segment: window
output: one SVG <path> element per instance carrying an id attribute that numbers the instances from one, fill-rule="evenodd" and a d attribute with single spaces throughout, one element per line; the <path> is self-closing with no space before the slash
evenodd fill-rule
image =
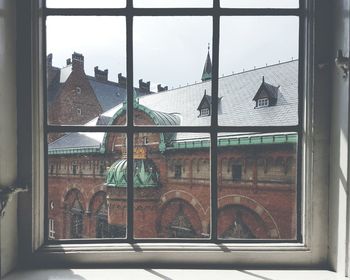
<path id="1" fill-rule="evenodd" d="M 232 123 L 221 124 L 226 113 L 227 106 L 222 103 L 222 119 L 217 119 L 218 92 L 220 92 L 218 82 L 219 72 L 217 61 L 219 57 L 218 42 L 216 35 L 220 28 L 219 23 L 219 17 L 216 13 L 211 14 L 210 9 L 205 9 L 203 13 L 208 12 L 214 19 L 213 23 L 214 43 L 212 44 L 213 54 L 213 68 L 211 80 L 204 81 L 204 83 L 211 83 L 210 87 L 214 89 L 211 93 L 212 99 L 212 110 L 211 114 L 212 126 L 205 125 L 195 125 L 192 132 L 191 125 L 176 126 L 177 123 L 182 125 L 183 119 L 179 118 L 170 111 L 166 114 L 158 109 L 151 112 L 149 118 L 158 122 L 157 127 L 151 126 L 145 128 L 146 123 L 138 126 L 133 123 L 128 123 L 126 128 L 120 126 L 95 128 L 79 124 L 72 127 L 68 124 L 63 124 L 59 127 L 47 125 L 47 129 L 48 133 L 63 133 L 73 135 L 84 135 L 79 140 L 83 139 L 87 142 L 79 142 L 81 147 L 83 147 L 92 154 L 99 152 L 94 145 L 96 138 L 91 134 L 101 132 L 104 128 L 106 133 L 125 134 L 123 140 L 127 143 L 125 151 L 127 158 L 123 161 L 123 152 L 119 153 L 117 158 L 110 158 L 107 166 L 107 170 L 111 170 L 116 160 L 120 160 L 114 167 L 119 172 L 113 173 L 121 178 L 126 178 L 129 185 L 134 185 L 134 188 L 129 187 L 123 190 L 121 188 L 116 189 L 128 197 L 128 201 L 133 203 L 133 197 L 136 193 L 136 186 L 141 182 L 148 182 L 148 187 L 157 181 L 157 176 L 164 174 L 164 170 L 159 170 L 157 164 L 157 158 L 154 157 L 155 147 L 151 147 L 145 152 L 134 153 L 134 134 L 147 131 L 151 134 L 164 134 L 157 138 L 159 144 L 150 137 L 150 143 L 157 143 L 159 149 L 161 149 L 169 143 L 174 143 L 174 149 L 182 149 L 192 147 L 198 147 L 198 149 L 208 148 L 211 143 L 210 157 L 197 157 L 185 162 L 186 172 L 195 174 L 197 182 L 208 180 L 206 175 L 210 175 L 210 182 L 222 182 L 228 179 L 232 181 L 232 175 L 230 171 L 226 171 L 230 165 L 230 158 L 218 158 L 217 152 L 225 147 L 225 145 L 231 145 L 229 149 L 233 150 L 236 143 L 241 143 L 244 150 L 246 147 L 250 155 L 254 155 L 254 147 L 249 145 L 253 145 L 260 142 L 261 145 L 272 145 L 273 140 L 277 146 L 282 132 L 289 133 L 294 135 L 283 135 L 286 146 L 290 144 L 288 141 L 294 137 L 293 143 L 301 144 L 301 139 L 294 136 L 301 131 L 300 124 L 302 120 L 298 120 L 297 124 L 281 126 L 274 128 L 274 124 L 262 125 L 255 126 L 251 129 L 255 129 L 260 133 L 252 132 L 261 135 L 248 136 L 252 133 L 246 129 L 250 124 L 245 122 L 252 120 L 244 115 L 244 109 L 236 107 L 242 111 L 228 121 Z M 209 242 L 215 240 L 218 236 L 233 245 L 236 241 L 237 236 L 248 240 L 257 236 L 254 230 L 259 226 L 259 220 L 256 221 L 256 227 L 252 229 L 251 225 L 247 225 L 247 220 L 254 218 L 255 213 L 251 213 L 249 209 L 222 208 L 223 218 L 226 214 L 235 219 L 231 224 L 227 223 L 221 232 L 217 232 L 216 224 L 201 224 L 190 220 L 191 216 L 186 213 L 187 209 L 197 209 L 198 202 L 195 200 L 188 200 L 191 207 L 185 208 L 181 211 L 173 211 L 177 215 L 168 222 L 173 227 L 168 227 L 168 235 L 181 236 L 180 242 L 188 241 L 185 232 L 189 231 L 199 233 L 209 239 Z M 133 117 L 133 109 L 137 108 L 138 113 L 150 113 L 141 106 L 145 106 L 142 97 L 133 98 L 132 94 L 134 91 L 130 82 L 127 87 L 128 92 L 128 101 L 125 105 L 127 112 L 128 120 L 137 119 L 136 114 Z M 84 230 L 79 221 L 83 220 L 80 215 L 85 215 L 85 212 L 74 213 L 71 225 L 71 236 L 82 237 L 81 230 Z M 221 218 L 218 221 L 217 216 L 219 203 L 217 190 L 226 187 L 210 188 L 212 206 L 215 210 L 208 215 L 220 224 Z M 287 14 L 295 15 L 304 18 L 304 15 L 297 9 L 277 10 L 271 14 L 265 10 L 261 11 L 262 14 L 267 13 L 271 16 L 281 16 Z M 255 163 L 256 158 L 247 156 L 247 173 L 247 177 L 254 181 L 254 172 L 258 173 L 260 170 L 254 171 L 258 167 Z M 211 135 L 208 137 L 196 136 L 195 141 L 187 142 L 185 138 L 179 139 L 174 137 L 174 132 L 183 134 L 196 133 L 200 132 Z M 48 18 L 56 13 L 62 14 L 71 13 L 80 13 L 64 9 L 55 11 L 54 9 L 45 11 Z M 133 216 L 133 205 L 120 205 L 119 209 L 123 209 L 129 214 L 128 217 Z M 127 223 L 115 224 L 126 228 L 127 235 L 133 233 L 133 226 Z M 115 137 L 114 142 L 108 142 L 114 150 L 121 145 L 122 141 L 118 142 L 118 137 Z M 171 232 L 175 227 L 179 227 L 183 224 L 184 232 Z M 232 201 L 237 204 L 243 197 L 232 196 Z M 242 128 L 234 122 L 239 118 L 245 124 Z M 303 242 L 299 235 L 290 239 L 295 242 Z M 160 120 L 167 120 L 175 125 L 170 127 L 166 124 L 160 122 Z M 140 241 L 129 235 L 127 240 L 133 243 Z M 132 69 L 128 68 L 127 75 L 127 79 L 132 79 Z M 174 200 L 183 197 L 183 194 L 174 192 Z M 301 155 L 300 144 L 295 154 L 299 158 Z M 260 13 L 260 10 L 253 10 L 251 16 L 255 16 Z M 232 134 L 238 132 L 243 134 L 239 137 L 232 137 Z M 215 235 L 206 236 L 206 228 L 210 228 L 209 232 Z M 132 46 L 132 40 L 128 39 L 128 51 Z M 163 154 L 169 154 L 175 151 L 165 149 Z M 140 207 L 139 216 L 135 216 L 136 219 L 142 218 L 141 213 L 142 213 L 141 206 Z M 105 13 L 106 11 L 91 10 L 88 12 Z M 235 16 L 242 11 L 238 10 L 231 13 Z M 151 189 L 143 188 L 143 193 L 150 192 Z M 276 236 L 276 232 L 270 231 L 270 236 Z M 123 240 L 113 240 L 110 242 L 126 242 Z M 257 212 L 262 211 L 257 205 L 255 211 Z M 74 151 L 75 147 L 69 147 L 68 151 Z M 266 242 L 270 239 L 261 238 L 262 242 Z M 219 174 L 217 168 L 222 165 L 222 167 Z M 292 167 L 300 170 L 300 165 Z M 123 9 L 117 13 L 123 15 Z M 302 230 L 299 224 L 298 233 Z M 55 153 L 54 148 L 49 153 Z M 63 161 L 68 156 L 62 156 Z M 137 163 L 132 163 L 133 157 Z M 252 193 L 256 191 L 259 193 L 259 189 L 255 189 Z M 126 29 L 130 32 L 130 25 Z M 153 164 L 148 160 L 152 158 Z M 225 10 L 225 15 L 230 11 Z M 159 199 L 167 199 L 166 196 Z M 300 205 L 296 206 L 300 211 Z M 126 23 L 131 24 L 131 20 Z M 132 167 L 138 167 L 136 170 Z M 239 235 L 237 232 L 243 232 Z M 216 183 L 211 184 L 217 186 Z M 84 205 L 88 205 L 87 201 Z M 195 111 L 195 106 L 192 111 Z M 275 133 L 280 135 L 273 135 Z M 169 91 L 162 94 L 171 92 Z"/>
<path id="2" fill-rule="evenodd" d="M 232 180 L 235 181 L 241 181 L 242 175 L 242 166 L 237 164 L 233 164 L 235 165 L 232 165 Z"/>
<path id="3" fill-rule="evenodd" d="M 180 179 L 182 175 L 182 166 L 180 165 L 175 165 L 175 175 L 174 175 L 176 179 Z"/>
<path id="4" fill-rule="evenodd" d="M 49 219 L 49 237 L 50 239 L 54 239 L 55 237 L 55 232 L 54 221 L 53 219 Z"/>
<path id="5" fill-rule="evenodd" d="M 80 95 L 81 93 L 81 88 L 80 87 L 76 87 L 75 90 L 76 93 Z"/>
<path id="6" fill-rule="evenodd" d="M 257 108 L 263 107 L 267 107 L 269 106 L 269 102 L 268 98 L 265 98 L 257 100 Z"/>
<path id="7" fill-rule="evenodd" d="M 209 116 L 210 114 L 209 108 L 205 108 L 201 109 L 201 116 Z"/>
<path id="8" fill-rule="evenodd" d="M 72 173 L 73 175 L 77 175 L 77 172 L 78 166 L 76 162 L 73 162 L 72 165 Z"/>
<path id="9" fill-rule="evenodd" d="M 88 15 L 84 15 L 84 8 L 76 10 L 66 7 L 60 10 L 46 9 L 46 43 L 48 55 L 46 103 L 47 161 L 56 158 L 64 162 L 72 162 L 71 174 L 81 176 L 48 176 L 48 199 L 64 202 L 65 193 L 73 190 L 81 194 L 71 209 L 69 218 L 63 219 L 66 214 L 62 205 L 56 213 L 56 227 L 70 229 L 70 233 L 57 231 L 56 239 L 63 242 L 68 238 L 105 238 L 108 227 L 126 228 L 126 239 L 133 243 L 142 240 L 160 241 L 174 239 L 217 242 L 222 239 L 234 243 L 239 236 L 249 242 L 260 240 L 286 240 L 297 243 L 301 241 L 301 218 L 298 210 L 302 200 L 296 198 L 301 190 L 297 178 L 301 176 L 298 160 L 302 155 L 299 149 L 303 116 L 299 113 L 303 94 L 299 89 L 299 60 L 287 61 L 236 74 L 225 75 L 219 66 L 234 67 L 234 54 L 246 55 L 259 52 L 255 59 L 269 56 L 268 51 L 260 52 L 262 46 L 266 49 L 283 50 L 282 55 L 298 55 L 299 10 L 287 9 L 262 17 L 265 12 L 258 10 L 244 17 L 239 10 L 232 10 L 232 14 L 217 7 L 201 10 L 202 16 L 168 14 L 158 10 L 155 16 L 132 14 L 138 10 L 120 10 L 114 15 L 115 10 L 90 10 Z M 290 174 L 277 173 L 278 181 L 285 189 L 269 180 L 263 180 L 261 162 L 275 161 L 281 154 L 290 161 Z M 106 191 L 107 207 L 116 211 L 107 210 L 107 220 L 99 216 L 93 222 L 90 214 L 94 195 L 100 190 Z M 63 68 L 57 67 L 51 63 L 56 56 L 60 57 L 64 48 L 71 53 L 71 63 Z M 245 184 L 258 191 L 253 192 L 247 187 L 240 191 L 231 187 L 234 181 L 242 181 L 242 166 L 234 163 L 238 160 L 245 163 Z M 155 81 L 163 80 L 172 85 L 172 90 L 154 92 L 151 80 L 142 75 L 149 75 Z M 67 94 L 65 90 L 73 82 L 84 87 L 84 99 Z M 240 34 L 236 27 L 252 26 L 250 33 L 238 38 L 239 46 L 232 38 L 232 33 Z M 257 99 L 257 107 L 269 107 L 266 115 L 251 107 L 251 99 Z M 185 79 L 194 72 L 186 69 L 197 69 L 196 77 L 202 81 L 191 83 Z M 81 46 L 92 44 L 92 40 L 107 42 L 105 46 L 94 44 L 94 52 Z M 274 208 L 266 202 L 266 196 L 273 195 L 279 205 Z M 84 118 L 76 118 L 69 110 L 77 104 L 79 116 L 84 109 Z M 270 28 L 266 38 L 259 38 L 262 26 Z M 108 36 L 100 30 L 107 28 L 117 28 L 116 32 Z M 188 46 L 180 53 L 174 46 L 180 42 Z M 195 32 L 197 45 L 191 45 L 187 40 Z M 95 163 L 92 170 L 83 169 L 87 160 Z M 194 62 L 199 50 L 197 46 L 200 41 L 203 46 L 202 55 Z M 61 44 L 67 36 L 73 36 L 70 45 Z M 279 93 L 279 85 L 290 86 L 290 90 Z M 161 68 L 162 62 L 169 61 L 169 72 Z M 120 82 L 123 70 L 126 71 L 126 86 Z M 125 92 L 125 99 L 117 98 L 114 92 Z M 252 52 L 248 53 L 245 47 L 254 43 Z M 92 34 L 87 39 L 82 35 L 84 30 Z M 95 53 L 103 53 L 106 48 L 111 51 L 100 57 Z M 277 100 L 271 109 L 269 98 Z M 111 241 L 125 243 L 124 237 Z M 288 49 L 280 43 L 289 40 Z M 118 74 L 118 83 L 111 79 Z M 199 28 L 204 30 L 201 34 L 194 31 Z M 141 43 L 137 38 L 149 38 Z M 101 70 L 98 64 L 108 64 Z M 119 67 L 114 74 L 109 70 Z M 159 52 L 154 53 L 154 48 L 160 48 Z M 94 60 L 94 67 L 87 63 Z M 200 111 L 199 119 L 194 113 Z M 119 63 L 112 58 L 115 54 Z M 243 230 L 241 235 L 235 232 Z"/>

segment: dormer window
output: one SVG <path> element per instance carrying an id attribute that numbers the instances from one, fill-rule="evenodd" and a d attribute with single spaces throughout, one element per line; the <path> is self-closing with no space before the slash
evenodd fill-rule
<path id="1" fill-rule="evenodd" d="M 279 95 L 279 86 L 275 86 L 270 84 L 266 82 L 264 76 L 262 78 L 262 83 L 253 99 L 256 103 L 255 108 L 261 108 L 265 107 L 274 106 L 277 104 L 278 97 Z"/>
<path id="2" fill-rule="evenodd" d="M 267 107 L 269 106 L 269 99 L 267 98 L 261 98 L 263 99 L 258 99 L 257 102 L 256 108 Z"/>
<path id="3" fill-rule="evenodd" d="M 211 96 L 206 94 L 206 89 L 204 92 L 204 95 L 197 109 L 200 113 L 198 117 L 203 117 L 212 115 L 211 114 Z"/>

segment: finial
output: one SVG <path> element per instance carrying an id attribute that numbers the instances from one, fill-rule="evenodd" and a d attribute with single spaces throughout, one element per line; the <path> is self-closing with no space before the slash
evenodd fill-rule
<path id="1" fill-rule="evenodd" d="M 208 52 L 210 52 L 210 43 L 208 43 Z"/>
<path id="2" fill-rule="evenodd" d="M 262 81 L 264 84 L 265 81 L 264 76 L 262 76 Z"/>

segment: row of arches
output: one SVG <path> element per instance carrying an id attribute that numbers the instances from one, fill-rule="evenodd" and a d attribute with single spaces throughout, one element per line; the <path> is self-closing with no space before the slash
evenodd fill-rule
<path id="1" fill-rule="evenodd" d="M 83 238 L 90 237 L 103 238 L 110 237 L 110 228 L 108 224 L 108 215 L 107 196 L 104 191 L 99 191 L 92 196 L 87 210 L 85 206 L 85 200 L 82 194 L 78 189 L 74 188 L 69 191 L 65 196 L 64 201 L 64 211 L 63 215 L 64 225 L 64 238 Z"/>
<path id="2" fill-rule="evenodd" d="M 142 226 L 155 226 L 155 236 L 143 236 L 141 231 L 139 238 L 209 238 L 211 230 L 210 227 L 211 213 L 209 208 L 205 209 L 197 200 L 188 193 L 176 191 L 171 191 L 162 195 L 158 204 L 156 217 L 154 222 L 148 220 L 142 221 L 136 221 L 135 227 L 138 227 L 137 223 L 147 223 Z M 254 238 L 267 239 L 280 237 L 278 227 L 270 213 L 265 208 L 255 201 L 247 197 L 238 195 L 229 195 L 219 199 L 217 216 L 218 232 L 218 238 L 227 239 L 245 238 L 250 239 Z M 113 225 L 108 223 L 108 211 L 107 194 L 103 191 L 99 191 L 92 196 L 87 209 L 84 206 L 84 199 L 81 193 L 78 189 L 72 189 L 66 195 L 64 201 L 64 228 L 64 238 L 125 238 L 126 228 L 125 224 Z M 148 211 L 142 208 L 134 210 L 138 211 Z"/>

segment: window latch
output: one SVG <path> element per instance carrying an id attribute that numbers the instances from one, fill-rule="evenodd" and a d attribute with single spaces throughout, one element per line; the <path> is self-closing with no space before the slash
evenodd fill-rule
<path id="1" fill-rule="evenodd" d="M 28 187 L 26 186 L 21 187 L 17 186 L 0 186 L 0 216 L 3 217 L 5 213 L 5 209 L 8 202 L 11 201 L 12 197 L 17 193 L 21 192 L 25 192 L 28 191 Z"/>
<path id="2" fill-rule="evenodd" d="M 338 50 L 337 56 L 335 60 L 335 63 L 337 67 L 343 71 L 343 76 L 345 79 L 348 75 L 349 71 L 349 63 L 350 65 L 349 57 L 345 57 L 342 52 L 342 50 Z"/>

